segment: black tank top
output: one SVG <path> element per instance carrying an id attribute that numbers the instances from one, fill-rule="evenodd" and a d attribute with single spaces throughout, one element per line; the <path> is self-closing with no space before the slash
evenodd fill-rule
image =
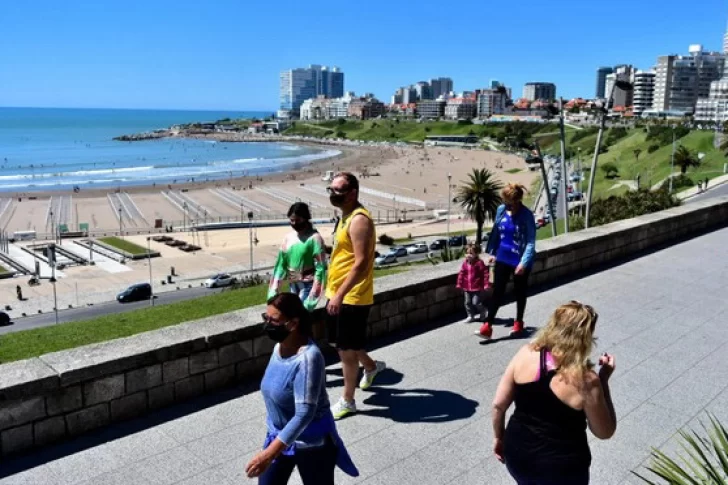
<path id="1" fill-rule="evenodd" d="M 521 471 L 525 476 L 543 477 L 563 477 L 582 474 L 589 469 L 591 457 L 586 434 L 586 417 L 583 410 L 575 410 L 564 403 L 551 391 L 550 384 L 557 371 L 547 369 L 546 360 L 547 351 L 543 348 L 540 352 L 540 372 L 538 381 L 515 385 L 515 410 L 507 426 L 504 442 L 506 461 L 511 468 Z"/>

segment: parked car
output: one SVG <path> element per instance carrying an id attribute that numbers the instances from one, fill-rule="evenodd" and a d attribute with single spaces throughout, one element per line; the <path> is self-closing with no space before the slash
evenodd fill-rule
<path id="1" fill-rule="evenodd" d="M 399 246 L 401 247 L 392 247 L 389 252 L 395 254 L 396 257 L 401 257 L 406 256 L 409 254 L 407 250 L 407 248 L 403 247 Z"/>
<path id="2" fill-rule="evenodd" d="M 146 300 L 150 299 L 152 296 L 152 286 L 148 283 L 140 283 L 132 285 L 117 295 L 117 301 L 123 303 Z"/>
<path id="3" fill-rule="evenodd" d="M 467 243 L 467 237 L 464 235 L 459 235 L 455 236 L 451 236 L 449 242 L 449 246 L 452 247 L 461 247 L 466 245 Z"/>
<path id="4" fill-rule="evenodd" d="M 416 243 L 416 244 L 409 246 L 407 249 L 408 254 L 413 254 L 424 253 L 428 252 L 428 247 L 426 243 Z"/>
<path id="5" fill-rule="evenodd" d="M 440 250 L 445 248 L 447 241 L 446 239 L 438 239 L 431 242 L 429 248 L 431 250 Z"/>
<path id="6" fill-rule="evenodd" d="M 10 325 L 11 321 L 11 320 L 8 314 L 4 312 L 0 311 L 0 326 L 5 326 Z"/>
<path id="7" fill-rule="evenodd" d="M 395 253 L 390 252 L 384 255 L 375 258 L 375 266 L 380 266 L 388 264 L 396 263 L 397 261 L 397 257 Z"/>
<path id="8" fill-rule="evenodd" d="M 567 197 L 569 202 L 570 201 L 579 201 L 583 200 L 583 192 L 574 191 L 569 193 Z"/>
<path id="9" fill-rule="evenodd" d="M 231 285 L 235 283 L 237 279 L 228 274 L 224 273 L 220 273 L 208 279 L 204 283 L 205 288 L 212 288 L 223 287 Z"/>

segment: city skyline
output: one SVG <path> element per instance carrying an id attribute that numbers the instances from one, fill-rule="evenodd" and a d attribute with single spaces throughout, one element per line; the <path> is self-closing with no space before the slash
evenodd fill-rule
<path id="1" fill-rule="evenodd" d="M 317 0 L 315 10 L 291 1 L 287 8 L 265 4 L 252 11 L 232 0 L 225 0 L 208 9 L 197 9 L 191 1 L 151 3 L 132 0 L 122 5 L 57 5 L 49 0 L 41 0 L 33 4 L 12 4 L 5 7 L 6 37 L 14 39 L 13 49 L 0 50 L 0 75 L 3 79 L 0 106 L 255 110 L 274 111 L 279 107 L 279 76 L 281 71 L 311 64 L 341 66 L 346 73 L 346 91 L 371 92 L 386 102 L 396 88 L 434 77 L 450 77 L 459 91 L 487 87 L 490 79 L 498 79 L 517 93 L 526 82 L 542 80 L 555 83 L 564 98 L 591 97 L 594 93 L 594 74 L 599 67 L 629 63 L 644 71 L 654 66 L 659 56 L 682 53 L 687 45 L 698 43 L 713 51 L 721 51 L 728 7 L 718 0 L 707 0 L 701 4 L 702 16 L 686 17 L 668 3 L 649 0 L 639 3 L 616 0 L 606 14 L 601 7 L 563 0 L 553 5 L 553 13 L 540 20 L 541 34 L 525 34 L 513 24 L 513 13 L 500 4 L 489 8 L 489 15 L 512 21 L 494 22 L 485 36 L 477 29 L 466 30 L 434 18 L 409 26 L 385 14 L 397 5 L 376 0 L 371 6 L 381 20 L 373 29 L 350 29 L 347 22 L 329 22 L 326 29 L 297 28 L 295 36 L 278 35 L 274 25 L 304 26 L 315 19 L 314 10 L 330 11 L 332 18 L 355 18 L 362 13 L 353 5 L 341 5 L 330 0 Z M 665 14 L 655 21 L 643 22 L 644 16 L 657 9 Z M 457 8 L 464 11 L 479 6 L 474 0 L 466 0 Z M 603 33 L 593 27 L 595 18 L 604 25 Z M 523 8 L 538 8 L 540 4 L 527 0 Z M 617 14 L 622 7 L 634 14 L 626 17 Z M 427 50 L 418 50 L 427 41 Z"/>

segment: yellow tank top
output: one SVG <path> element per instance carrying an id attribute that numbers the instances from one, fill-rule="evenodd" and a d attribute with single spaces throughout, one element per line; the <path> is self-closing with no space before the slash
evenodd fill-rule
<path id="1" fill-rule="evenodd" d="M 339 223 L 334 236 L 334 244 L 328 271 L 326 298 L 332 298 L 336 293 L 350 272 L 355 262 L 355 258 L 352 241 L 348 231 L 352 219 L 358 214 L 362 214 L 371 220 L 371 215 L 364 207 L 358 207 L 346 219 L 342 219 Z M 345 295 L 343 303 L 350 305 L 373 305 L 373 273 L 375 254 L 376 236 L 373 232 L 371 237 L 368 262 L 364 278 L 359 282 Z"/>

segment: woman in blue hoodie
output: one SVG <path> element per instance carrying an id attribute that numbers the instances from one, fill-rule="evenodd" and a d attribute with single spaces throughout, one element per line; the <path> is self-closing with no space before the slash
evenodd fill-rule
<path id="1" fill-rule="evenodd" d="M 517 313 L 511 335 L 517 336 L 523 332 L 524 328 L 523 320 L 527 301 L 528 279 L 535 257 L 536 226 L 533 213 L 522 203 L 525 187 L 519 184 L 509 183 L 503 190 L 501 195 L 504 203 L 497 210 L 494 224 L 488 240 L 486 252 L 490 254 L 489 263 L 495 262 L 494 270 L 493 293 L 489 306 L 487 318 L 478 333 L 485 338 L 490 338 L 498 309 L 502 304 L 507 284 L 512 276 L 514 284 L 514 294 L 517 304 Z"/>
<path id="2" fill-rule="evenodd" d="M 322 354 L 311 338 L 311 317 L 298 296 L 292 293 L 281 293 L 268 300 L 267 311 L 263 315 L 265 333 L 276 343 L 261 384 L 261 389 L 267 412 L 267 434 L 263 450 L 256 454 L 246 467 L 248 478 L 259 477 L 259 485 L 285 485 L 296 467 L 304 485 L 334 485 L 334 470 L 337 466 L 350 476 L 358 476 L 358 472 L 337 432 L 326 389 L 325 363 Z"/>

